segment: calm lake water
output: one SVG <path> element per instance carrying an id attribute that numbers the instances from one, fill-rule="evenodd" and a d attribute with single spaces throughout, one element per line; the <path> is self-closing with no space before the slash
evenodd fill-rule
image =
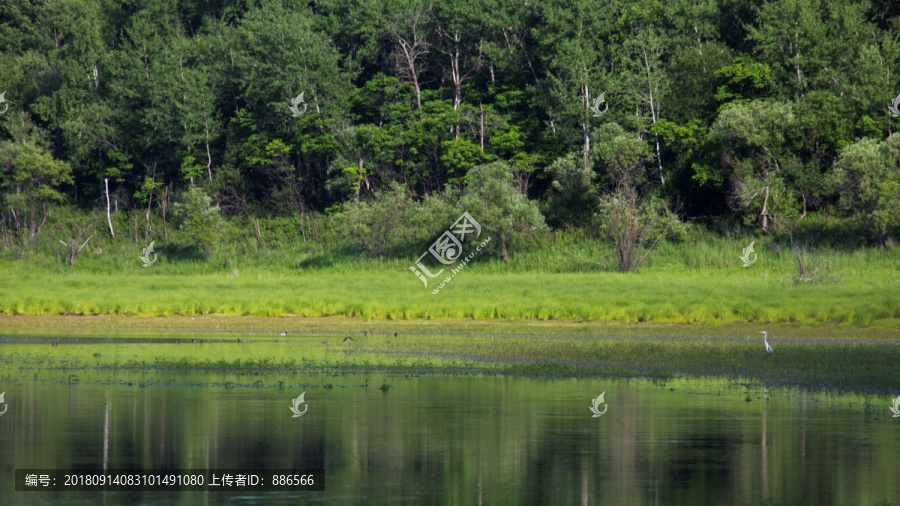
<path id="1" fill-rule="evenodd" d="M 320 502 L 329 504 L 394 503 L 515 505 L 524 504 L 825 504 L 870 505 L 900 502 L 900 418 L 892 418 L 884 395 L 866 400 L 860 396 L 774 390 L 766 398 L 760 388 L 729 387 L 720 379 L 675 380 L 665 384 L 609 378 L 545 379 L 510 377 L 306 377 L 302 388 L 224 388 L 219 374 L 176 375 L 164 386 L 65 384 L 28 381 L 3 387 L 8 410 L 0 419 L 0 504 L 246 504 Z M 15 468 L 103 467 L 113 468 L 325 468 L 326 491 L 293 493 L 159 492 L 13 492 L 12 484 Z M 291 417 L 291 400 L 305 390 L 308 411 L 300 418 Z M 604 391 L 605 415 L 591 418 L 591 400 Z"/>

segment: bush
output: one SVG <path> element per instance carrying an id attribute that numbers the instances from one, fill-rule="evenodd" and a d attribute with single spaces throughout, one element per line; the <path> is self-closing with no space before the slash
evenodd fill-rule
<path id="1" fill-rule="evenodd" d="M 460 212 L 467 211 L 484 229 L 488 234 L 494 238 L 501 249 L 501 256 L 504 262 L 509 262 L 507 246 L 511 239 L 546 230 L 547 226 L 536 204 L 520 192 L 515 184 L 511 167 L 506 162 L 496 162 L 478 166 L 471 170 L 466 194 L 460 200 L 459 206 Z"/>
<path id="2" fill-rule="evenodd" d="M 600 212 L 602 223 L 601 227 L 613 243 L 619 268 L 623 272 L 629 272 L 638 269 L 649 253 L 659 240 L 668 233 L 672 222 L 678 222 L 677 218 L 671 215 L 665 207 L 664 202 L 658 199 L 650 199 L 642 202 L 634 189 L 622 188 L 617 191 L 601 199 Z"/>
<path id="3" fill-rule="evenodd" d="M 179 227 L 189 235 L 194 245 L 200 249 L 204 254 L 206 261 L 210 260 L 213 246 L 219 242 L 223 221 L 219 213 L 219 206 L 211 206 L 211 199 L 201 188 L 193 187 L 185 196 L 183 201 L 175 204 L 173 210 L 175 218 L 179 223 Z"/>
<path id="4" fill-rule="evenodd" d="M 344 204 L 342 210 L 335 215 L 336 222 L 355 246 L 362 247 L 371 255 L 381 257 L 413 237 L 412 216 L 416 206 L 405 187 L 394 181 L 387 189 L 375 191 L 371 199 L 354 199 Z"/>

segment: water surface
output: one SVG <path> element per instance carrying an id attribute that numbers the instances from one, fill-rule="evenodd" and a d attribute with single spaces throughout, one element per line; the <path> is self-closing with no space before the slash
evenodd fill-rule
<path id="1" fill-rule="evenodd" d="M 281 388 L 261 382 L 253 389 L 227 375 L 210 373 L 172 374 L 170 380 L 142 387 L 132 374 L 110 372 L 109 384 L 23 380 L 20 384 L 1 385 L 9 409 L 0 419 L 0 504 L 245 504 L 303 500 L 333 504 L 362 503 L 489 504 L 763 504 L 879 504 L 900 502 L 900 418 L 891 418 L 887 399 L 781 389 L 764 394 L 761 388 L 740 386 L 709 378 L 657 382 L 602 378 L 551 379 L 491 376 L 444 376 L 410 377 L 309 375 Z M 104 468 L 325 468 L 328 483 L 324 492 L 283 493 L 169 492 L 12 492 L 15 468 Z M 305 390 L 309 410 L 300 418 L 291 417 L 291 400 Z M 591 399 L 603 392 L 607 411 L 602 417 L 591 417 Z M 117 375 L 133 380 L 129 387 Z"/>

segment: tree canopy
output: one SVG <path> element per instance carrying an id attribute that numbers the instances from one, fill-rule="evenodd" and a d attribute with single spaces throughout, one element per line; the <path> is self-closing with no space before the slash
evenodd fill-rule
<path id="1" fill-rule="evenodd" d="M 85 209 L 106 207 L 106 182 L 114 209 L 164 213 L 171 200 L 220 211 L 223 215 L 284 216 L 361 210 L 352 203 L 387 195 L 405 195 L 416 201 L 454 190 L 473 203 L 493 190 L 500 204 L 533 228 L 545 222 L 529 201 L 538 202 L 553 228 L 580 226 L 601 208 L 602 196 L 625 190 L 636 207 L 651 197 L 685 217 L 733 213 L 765 232 L 814 211 L 851 219 L 875 238 L 896 235 L 897 131 L 900 119 L 888 109 L 900 89 L 900 4 L 890 2 L 802 0 L 543 1 L 533 2 L 399 0 L 262 0 L 250 2 L 182 0 L 6 0 L 0 14 L 0 87 L 9 109 L 0 117 L 0 183 L 4 229 L 39 233 L 45 206 L 63 204 Z M 515 223 L 495 223 L 503 248 Z M 369 245 L 379 255 L 383 244 Z"/>

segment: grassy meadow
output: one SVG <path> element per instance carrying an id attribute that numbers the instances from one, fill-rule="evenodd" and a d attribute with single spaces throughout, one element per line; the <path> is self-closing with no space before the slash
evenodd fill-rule
<path id="1" fill-rule="evenodd" d="M 795 256 L 789 244 L 770 238 L 696 236 L 684 241 L 662 241 L 637 272 L 618 273 L 610 244 L 578 234 L 554 233 L 527 243 L 513 245 L 510 264 L 501 263 L 489 250 L 464 269 L 436 294 L 431 293 L 443 276 L 432 280 L 427 288 L 408 269 L 420 252 L 371 259 L 354 252 L 324 250 L 321 244 L 298 242 L 257 250 L 242 242 L 221 250 L 208 263 L 189 254 L 175 244 L 157 244 L 158 261 L 146 269 L 138 259 L 142 246 L 118 243 L 104 244 L 79 256 L 74 267 L 62 266 L 48 255 L 22 260 L 0 259 L 0 315 L 107 315 L 138 316 L 215 315 L 315 317 L 340 316 L 395 320 L 459 318 L 482 319 L 589 320 L 607 322 L 687 322 L 696 323 L 765 322 L 836 323 L 897 326 L 900 321 L 900 257 L 896 248 L 855 247 L 848 249 L 824 246 L 804 253 L 805 275 L 801 281 Z M 756 239 L 757 262 L 745 268 L 739 258 L 743 246 Z"/>
<path id="2" fill-rule="evenodd" d="M 887 270 L 869 279 L 852 276 L 840 284 L 793 285 L 763 271 L 746 271 L 738 268 L 678 274 L 673 272 L 627 274 L 611 273 L 489 273 L 474 267 L 461 274 L 435 296 L 413 276 L 403 271 L 376 270 L 352 272 L 278 273 L 249 270 L 235 275 L 180 275 L 139 271 L 102 275 L 83 273 L 53 275 L 7 270 L 0 278 L 0 308 L 5 315 L 116 315 L 131 316 L 220 315 L 317 317 L 332 316 L 396 319 L 470 318 L 577 319 L 632 322 L 823 322 L 871 324 L 895 322 L 900 316 L 900 281 L 896 271 Z"/>

